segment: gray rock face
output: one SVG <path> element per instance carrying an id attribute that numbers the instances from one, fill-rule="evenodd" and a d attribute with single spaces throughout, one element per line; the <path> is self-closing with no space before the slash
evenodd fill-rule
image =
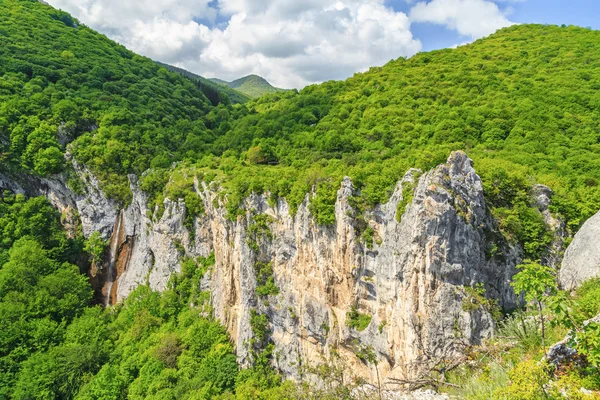
<path id="1" fill-rule="evenodd" d="M 567 235 L 564 222 L 560 219 L 552 215 L 549 209 L 549 205 L 554 194 L 550 188 L 544 185 L 537 184 L 532 187 L 532 192 L 535 203 L 543 218 L 545 223 L 553 232 L 553 240 L 547 252 L 542 258 L 542 263 L 557 269 L 559 268 L 562 257 L 562 252 L 564 248 L 564 242 Z"/>
<path id="2" fill-rule="evenodd" d="M 271 207 L 267 195 L 252 195 L 243 202 L 246 215 L 230 221 L 217 192 L 196 181 L 196 189 L 204 204 L 205 213 L 196 219 L 194 236 L 184 228 L 185 203 L 166 200 L 164 213 L 159 219 L 155 210 L 148 212 L 147 200 L 132 178 L 133 202 L 123 215 L 131 251 L 118 281 L 117 298 L 123 300 L 137 285 L 148 282 L 153 289 L 164 290 L 172 271 L 179 271 L 182 252 L 191 257 L 215 255 L 216 265 L 201 284 L 210 289 L 215 316 L 226 326 L 236 343 L 238 357 L 242 363 L 249 362 L 251 354 L 248 344 L 253 335 L 250 319 L 252 311 L 268 316 L 270 339 L 275 345 L 274 364 L 287 376 L 300 378 L 300 364 L 315 365 L 335 352 L 352 371 L 372 382 L 376 381 L 375 369 L 366 365 L 356 357 L 355 352 L 360 346 L 372 346 L 379 360 L 378 371 L 386 379 L 406 379 L 424 372 L 441 360 L 456 357 L 467 344 L 475 344 L 493 334 L 494 322 L 484 306 L 464 307 L 473 300 L 468 288 L 482 283 L 489 295 L 508 308 L 514 306 L 515 298 L 509 283 L 518 259 L 517 250 L 506 248 L 501 261 L 486 257 L 486 232 L 496 229 L 486 209 L 481 182 L 468 157 L 462 151 L 451 154 L 446 164 L 424 174 L 411 169 L 396 188 L 389 202 L 378 207 L 366 216 L 366 223 L 374 231 L 375 243 L 367 246 L 360 237 L 359 222 L 349 201 L 356 192 L 349 178 L 343 180 L 335 206 L 336 224 L 329 227 L 317 226 L 309 211 L 310 195 L 305 198 L 295 215 L 291 215 L 289 205 L 281 199 Z M 279 294 L 262 297 L 256 295 L 256 262 L 270 262 Z M 372 319 L 363 332 L 347 326 L 347 314 L 353 307 Z M 256 215 L 268 215 L 269 234 L 256 236 L 250 230 Z M 398 205 L 410 191 L 414 195 L 400 218 L 396 218 Z"/>
<path id="3" fill-rule="evenodd" d="M 180 260 L 183 255 L 180 246 L 187 245 L 186 254 L 196 254 L 195 250 L 190 248 L 190 235 L 184 227 L 185 205 L 182 199 L 176 202 L 166 199 L 164 203 L 164 212 L 160 218 L 153 219 L 153 213 L 155 217 L 158 210 L 148 211 L 148 201 L 146 195 L 137 188 L 137 178 L 133 175 L 129 176 L 133 199 L 131 205 L 125 210 L 124 215 L 126 238 L 130 248 L 118 280 L 117 299 L 120 300 L 124 298 L 139 285 L 148 283 L 155 290 L 164 290 L 172 273 L 180 270 Z"/>
<path id="4" fill-rule="evenodd" d="M 571 343 L 573 338 L 573 333 L 569 332 L 563 340 L 551 346 L 546 355 L 548 362 L 554 364 L 554 366 L 559 367 L 574 362 L 581 362 L 585 360 L 577 351 L 575 348 L 571 347 Z M 584 327 L 591 323 L 600 323 L 600 315 L 597 316 L 584 322 Z"/>
<path id="5" fill-rule="evenodd" d="M 74 167 L 78 177 L 83 183 L 83 194 L 75 194 L 67 185 L 67 176 L 59 175 L 49 178 L 39 178 L 25 175 L 21 175 L 17 177 L 0 174 L 0 189 L 7 189 L 17 193 L 27 194 L 29 196 L 45 196 L 64 216 L 80 220 L 85 237 L 89 237 L 94 231 L 99 231 L 106 240 L 110 237 L 118 214 L 118 206 L 106 197 L 100 188 L 98 180 L 83 166 L 79 164 L 68 156 Z"/>
<path id="6" fill-rule="evenodd" d="M 84 193 L 75 197 L 76 206 L 79 212 L 81 220 L 84 236 L 89 237 L 93 232 L 97 231 L 101 233 L 104 238 L 109 238 L 112 232 L 116 220 L 119 213 L 118 206 L 106 197 L 100 188 L 100 184 L 94 175 L 89 172 L 85 166 L 80 165 L 73 159 L 73 164 L 78 176 L 84 182 Z"/>
<path id="7" fill-rule="evenodd" d="M 210 290 L 214 314 L 227 328 L 235 342 L 239 361 L 246 364 L 253 358 L 249 343 L 253 335 L 250 319 L 253 312 L 266 315 L 269 321 L 269 339 L 275 346 L 274 363 L 286 376 L 299 378 L 302 366 L 317 364 L 335 354 L 350 371 L 372 383 L 377 382 L 376 369 L 362 362 L 355 353 L 366 346 L 372 348 L 378 359 L 377 369 L 383 381 L 411 379 L 425 373 L 439 362 L 459 355 L 466 345 L 476 344 L 492 335 L 494 326 L 489 310 L 474 301 L 470 288 L 479 284 L 505 308 L 514 307 L 516 299 L 509 283 L 520 257 L 517 250 L 504 245 L 497 257 L 489 257 L 487 236 L 497 228 L 487 212 L 480 179 L 465 153 L 454 152 L 447 163 L 425 173 L 413 169 L 399 182 L 389 201 L 359 218 L 352 207 L 351 197 L 357 193 L 349 178 L 344 179 L 337 194 L 334 226 L 317 226 L 308 208 L 313 194 L 308 194 L 293 216 L 285 200 L 269 205 L 268 194 L 250 196 L 244 202 L 245 215 L 231 221 L 217 190 L 197 181 L 194 186 L 204 205 L 204 213 L 194 221 L 194 232 L 188 232 L 184 225 L 186 210 L 184 201 L 165 200 L 163 213 L 149 209 L 147 196 L 138 189 L 136 177 L 130 176 L 133 201 L 122 213 L 103 195 L 93 177 L 82 168 L 75 167 L 86 187 L 84 196 L 61 196 L 62 191 L 54 187 L 49 195 L 79 210 L 86 235 L 96 230 L 109 238 L 117 220 L 120 233 L 111 236 L 115 246 L 117 279 L 111 287 L 115 302 L 123 299 L 140 284 L 148 284 L 156 290 L 164 290 L 172 273 L 180 271 L 182 256 L 215 256 L 215 266 L 200 284 Z M 257 262 L 270 263 L 279 294 L 262 297 L 257 295 L 256 266 Z M 371 320 L 363 331 L 347 326 L 348 312 L 353 308 Z M 268 232 L 257 233 L 252 228 L 258 215 L 267 215 Z M 360 231 L 366 224 L 373 233 L 373 243 L 365 244 Z"/>
<path id="8" fill-rule="evenodd" d="M 571 290 L 575 289 L 585 281 L 595 277 L 600 277 L 600 212 L 584 223 L 565 252 L 561 268 L 559 272 L 559 281 L 562 288 L 566 290 Z"/>

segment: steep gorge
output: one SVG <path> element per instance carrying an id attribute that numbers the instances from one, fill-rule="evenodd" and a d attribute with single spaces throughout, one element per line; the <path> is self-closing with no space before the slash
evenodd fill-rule
<path id="1" fill-rule="evenodd" d="M 413 378 L 460 356 L 465 348 L 493 335 L 494 325 L 490 307 L 472 290 L 480 285 L 485 288 L 485 296 L 505 309 L 515 308 L 516 300 L 509 283 L 521 258 L 519 249 L 494 237 L 497 227 L 486 206 L 481 181 L 466 154 L 459 151 L 451 154 L 447 162 L 429 171 L 410 170 L 398 184 L 389 201 L 359 218 L 350 200 L 356 192 L 349 178 L 343 180 L 335 206 L 336 224 L 328 227 L 317 225 L 309 212 L 310 193 L 293 216 L 285 199 L 270 205 L 267 194 L 254 194 L 244 201 L 245 214 L 234 221 L 229 219 L 218 189 L 195 179 L 195 189 L 204 206 L 204 213 L 195 220 L 193 233 L 185 227 L 186 206 L 183 200 L 165 199 L 163 213 L 149 208 L 147 195 L 139 189 L 136 176 L 129 176 L 134 201 L 122 211 L 105 197 L 91 174 L 75 163 L 76 170 L 86 186 L 86 194 L 78 196 L 69 191 L 60 179 L 43 180 L 36 185 L 37 193 L 46 195 L 63 213 L 72 208 L 78 211 L 84 233 L 99 232 L 110 241 L 107 263 L 91 270 L 92 281 L 106 304 L 113 304 L 125 298 L 137 285 L 146 284 L 156 290 L 164 290 L 172 273 L 180 270 L 182 258 L 215 255 L 215 264 L 198 284 L 210 290 L 214 316 L 224 324 L 235 341 L 239 362 L 250 363 L 256 348 L 252 323 L 253 316 L 265 315 L 268 321 L 268 341 L 274 344 L 273 364 L 287 376 L 299 378 L 307 365 L 314 365 L 335 357 L 370 382 L 376 382 L 379 373 L 387 384 Z M 266 265 L 277 289 L 263 292 L 256 274 Z M 371 347 L 377 358 L 377 370 L 362 361 L 359 353 Z M 360 234 L 359 225 L 364 219 L 374 242 L 367 244 Z M 358 328 L 347 320 L 360 315 L 369 324 Z M 547 206 L 550 193 L 541 191 L 539 202 Z M 494 253 L 489 250 L 494 245 L 500 249 Z"/>

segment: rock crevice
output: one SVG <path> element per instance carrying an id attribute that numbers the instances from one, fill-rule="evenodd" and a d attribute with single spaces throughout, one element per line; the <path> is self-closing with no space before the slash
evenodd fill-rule
<path id="1" fill-rule="evenodd" d="M 214 253 L 215 265 L 199 285 L 210 290 L 214 315 L 224 324 L 235 341 L 238 358 L 243 364 L 251 361 L 252 317 L 254 313 L 266 315 L 269 322 L 269 340 L 275 347 L 273 362 L 286 376 L 300 378 L 302 366 L 318 364 L 334 354 L 357 375 L 376 383 L 376 369 L 361 361 L 355 352 L 365 348 L 373 349 L 378 359 L 377 370 L 383 379 L 410 379 L 436 366 L 439 362 L 459 355 L 466 345 L 477 344 L 492 335 L 494 326 L 490 311 L 483 306 L 464 306 L 472 301 L 469 289 L 479 285 L 504 308 L 514 307 L 516 300 L 509 283 L 519 259 L 518 249 L 502 246 L 500 257 L 488 257 L 486 232 L 496 230 L 493 219 L 487 211 L 481 182 L 465 152 L 453 152 L 446 163 L 428 171 L 410 170 L 398 184 L 388 202 L 358 217 L 350 200 L 357 193 L 349 178 L 343 179 L 335 204 L 335 224 L 327 227 L 317 225 L 309 210 L 311 196 L 307 195 L 294 215 L 283 198 L 270 205 L 267 194 L 256 194 L 244 199 L 242 206 L 246 213 L 233 221 L 229 219 L 219 192 L 198 181 L 193 185 L 204 204 L 204 213 L 195 219 L 193 233 L 185 228 L 186 208 L 183 200 L 165 200 L 162 216 L 149 207 L 147 195 L 140 190 L 136 176 L 129 176 L 134 199 L 126 209 L 119 211 L 102 193 L 92 175 L 75 163 L 76 170 L 87 188 L 81 196 L 72 195 L 60 179 L 46 183 L 53 186 L 47 195 L 60 210 L 70 206 L 79 211 L 85 235 L 97 230 L 115 245 L 114 258 L 111 262 L 114 279 L 104 286 L 104 294 L 111 305 L 126 297 L 139 285 L 146 284 L 157 290 L 164 290 L 172 273 L 180 271 L 182 257 L 206 257 Z M 258 294 L 257 263 L 269 263 L 277 290 Z M 353 308 L 362 317 L 361 331 L 347 322 Z M 259 237 L 251 229 L 258 215 L 264 215 L 263 236 Z M 366 244 L 360 233 L 365 226 L 373 231 L 373 243 Z"/>
<path id="2" fill-rule="evenodd" d="M 492 334 L 494 323 L 488 310 L 483 307 L 468 309 L 462 304 L 470 299 L 467 288 L 480 284 L 506 308 L 514 307 L 516 300 L 509 283 L 518 259 L 518 251 L 507 246 L 501 260 L 486 257 L 486 229 L 495 230 L 494 221 L 487 213 L 481 182 L 466 154 L 455 151 L 445 164 L 423 174 L 411 169 L 398 184 L 388 203 L 379 206 L 362 217 L 378 239 L 368 247 L 359 236 L 350 198 L 356 193 L 349 178 L 343 179 L 335 206 L 336 223 L 329 227 L 317 226 L 309 211 L 310 196 L 306 197 L 293 216 L 285 199 L 270 206 L 267 195 L 251 195 L 242 204 L 247 214 L 230 221 L 216 191 L 196 181 L 197 194 L 203 199 L 205 213 L 195 220 L 193 235 L 184 228 L 185 206 L 183 201 L 165 200 L 163 214 L 159 220 L 149 216 L 146 196 L 138 189 L 135 177 L 130 177 L 134 201 L 124 213 L 126 235 L 133 238 L 128 261 L 117 281 L 117 300 L 124 298 L 138 285 L 147 283 L 156 290 L 165 290 L 170 274 L 179 270 L 182 254 L 192 257 L 215 254 L 215 265 L 204 286 L 210 288 L 215 316 L 225 325 L 236 342 L 238 356 L 243 363 L 252 358 L 248 344 L 253 335 L 250 319 L 253 312 L 267 315 L 278 368 L 288 376 L 299 377 L 299 363 L 316 363 L 336 352 L 360 375 L 374 382 L 374 371 L 354 354 L 358 346 L 372 346 L 380 361 L 379 370 L 384 377 L 406 379 L 444 358 L 459 354 L 465 344 L 477 344 Z M 256 293 L 257 281 L 255 266 L 256 262 L 270 262 L 278 295 L 260 296 Z M 268 215 L 269 240 L 257 240 L 255 249 L 248 243 L 254 215 Z M 370 317 L 370 322 L 362 332 L 347 325 L 348 312 L 354 307 L 360 314 Z M 403 211 L 397 209 L 408 190 L 412 190 L 412 199 Z"/>

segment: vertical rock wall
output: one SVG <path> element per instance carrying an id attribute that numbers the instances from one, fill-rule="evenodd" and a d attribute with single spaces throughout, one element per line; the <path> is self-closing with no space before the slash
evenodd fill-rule
<path id="1" fill-rule="evenodd" d="M 483 283 L 487 293 L 509 309 L 516 301 L 509 284 L 519 253 L 506 245 L 500 257 L 488 259 L 486 255 L 486 232 L 496 229 L 487 212 L 481 183 L 467 155 L 455 151 L 446 163 L 422 175 L 412 169 L 397 186 L 389 202 L 378 207 L 365 217 L 376 238 L 372 246 L 366 246 L 357 233 L 358 222 L 349 201 L 355 192 L 349 179 L 343 181 L 335 204 L 336 224 L 330 227 L 317 226 L 308 210 L 309 194 L 293 216 L 286 201 L 281 200 L 274 206 L 268 205 L 267 196 L 253 195 L 245 200 L 246 215 L 230 222 L 216 192 L 196 181 L 197 193 L 203 198 L 205 213 L 196 220 L 193 236 L 184 227 L 185 203 L 165 200 L 163 215 L 153 221 L 144 194 L 137 189 L 135 177 L 131 177 L 134 200 L 124 214 L 124 226 L 130 245 L 127 264 L 118 275 L 116 299 L 123 299 L 139 284 L 149 283 L 154 289 L 164 290 L 172 271 L 179 271 L 181 256 L 207 256 L 214 251 L 216 263 L 208 278 L 215 316 L 226 326 L 236 342 L 239 361 L 246 362 L 250 359 L 249 342 L 253 335 L 250 322 L 252 310 L 268 316 L 271 341 L 275 344 L 274 362 L 286 375 L 299 377 L 300 364 L 315 364 L 335 351 L 357 373 L 374 382 L 374 370 L 354 356 L 359 347 L 372 346 L 379 359 L 379 373 L 388 378 L 410 378 L 440 361 L 458 355 L 465 344 L 476 344 L 493 333 L 494 322 L 484 306 L 464 307 L 465 302 L 475 301 L 467 288 Z M 256 262 L 270 262 L 279 294 L 263 297 L 257 296 Z M 362 332 L 347 326 L 347 313 L 354 307 L 361 314 L 372 317 L 370 323 Z M 249 233 L 256 215 L 268 215 L 268 233 L 258 237 Z M 398 205 L 411 191 L 412 197 L 400 219 L 396 217 Z"/>
<path id="2" fill-rule="evenodd" d="M 195 220 L 193 233 L 185 228 L 186 207 L 183 201 L 164 200 L 164 213 L 149 208 L 147 196 L 138 189 L 137 177 L 129 176 L 134 199 L 127 209 L 119 211 L 102 193 L 96 180 L 84 168 L 74 164 L 85 185 L 85 194 L 73 195 L 60 179 L 43 181 L 38 187 L 60 210 L 77 209 L 86 236 L 97 230 L 110 242 L 111 254 L 106 265 L 96 267 L 96 285 L 109 305 L 120 301 L 139 285 L 146 284 L 157 290 L 164 290 L 172 273 L 179 271 L 182 257 L 215 256 L 215 265 L 203 280 L 203 285 L 210 290 L 214 314 L 227 328 L 236 343 L 239 360 L 243 363 L 251 362 L 252 314 L 265 314 L 269 322 L 269 339 L 275 346 L 273 362 L 287 376 L 299 378 L 304 366 L 317 364 L 334 355 L 356 374 L 376 383 L 376 370 L 385 381 L 414 378 L 440 362 L 458 356 L 465 346 L 479 343 L 493 333 L 494 323 L 486 307 L 477 303 L 470 288 L 483 284 L 487 296 L 496 299 L 503 308 L 515 306 L 515 298 L 509 284 L 519 258 L 518 251 L 505 244 L 495 257 L 489 257 L 489 236 L 497 229 L 486 208 L 481 182 L 466 154 L 455 151 L 446 163 L 426 173 L 411 169 L 398 184 L 389 201 L 358 218 L 350 199 L 357 193 L 348 177 L 342 182 L 335 206 L 336 223 L 330 227 L 317 226 L 308 209 L 312 194 L 308 194 L 293 216 L 284 199 L 270 206 L 267 195 L 251 195 L 244 202 L 245 215 L 230 220 L 218 192 L 197 181 L 195 187 L 204 204 L 204 213 Z M 278 294 L 258 296 L 256 272 L 259 265 L 270 263 Z M 348 326 L 348 312 L 354 309 L 368 324 L 362 331 Z M 361 361 L 356 353 L 372 348 L 378 360 L 377 370 Z M 368 244 L 360 237 L 366 223 L 374 241 Z"/>

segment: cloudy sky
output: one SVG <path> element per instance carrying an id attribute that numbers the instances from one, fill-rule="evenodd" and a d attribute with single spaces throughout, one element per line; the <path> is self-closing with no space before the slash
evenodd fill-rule
<path id="1" fill-rule="evenodd" d="M 409 57 L 418 52 L 467 43 L 511 24 L 528 22 L 578 25 L 599 28 L 600 23 L 596 17 L 600 8 L 597 0 L 318 0 L 47 0 L 51 5 L 69 12 L 85 24 L 103 33 L 134 51 L 160 61 L 181 67 L 204 76 L 231 80 L 253 73 L 263 76 L 276 86 L 288 88 L 299 88 L 311 83 L 346 78 L 357 72 L 402 56 Z"/>

